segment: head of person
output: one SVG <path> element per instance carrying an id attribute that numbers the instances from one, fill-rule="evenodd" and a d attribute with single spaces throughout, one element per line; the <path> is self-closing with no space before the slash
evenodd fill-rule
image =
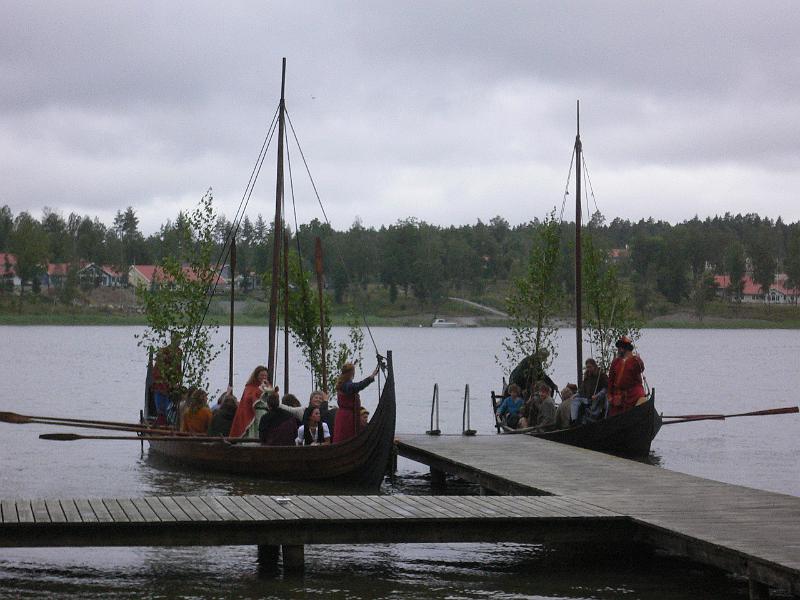
<path id="1" fill-rule="evenodd" d="M 575 392 L 569 384 L 563 388 L 560 392 L 561 397 L 562 401 L 566 401 L 570 399 L 574 396 Z"/>
<path id="2" fill-rule="evenodd" d="M 237 407 L 237 400 L 235 396 L 231 394 L 227 394 L 222 397 L 220 404 L 220 410 L 226 411 L 235 411 Z"/>
<path id="3" fill-rule="evenodd" d="M 541 399 L 549 398 L 551 395 L 551 390 L 548 384 L 542 381 L 536 383 L 535 388 L 538 394 Z"/>
<path id="4" fill-rule="evenodd" d="M 268 369 L 262 365 L 258 365 L 254 370 L 249 378 L 246 383 L 246 385 L 260 385 L 267 381 L 268 381 Z"/>
<path id="5" fill-rule="evenodd" d="M 512 397 L 512 398 L 516 398 L 520 396 L 521 394 L 521 390 L 518 384 L 513 383 L 508 386 L 508 395 Z"/>
<path id="6" fill-rule="evenodd" d="M 319 408 L 314 407 L 308 412 L 307 420 L 310 425 L 315 426 L 321 421 L 321 416 Z"/>
<path id="7" fill-rule="evenodd" d="M 324 400 L 324 395 L 322 391 L 318 390 L 314 390 L 310 395 L 309 400 L 309 406 L 320 407 Z"/>
<path id="8" fill-rule="evenodd" d="M 292 407 L 300 407 L 301 405 L 300 401 L 292 394 L 285 394 L 282 400 L 282 404 Z"/>
<path id="9" fill-rule="evenodd" d="M 593 358 L 588 358 L 585 362 L 585 376 L 591 376 L 595 375 L 598 371 L 598 366 L 596 362 Z"/>
<path id="10" fill-rule="evenodd" d="M 274 392 L 270 392 L 263 395 L 267 397 L 265 400 L 268 410 L 273 411 L 278 409 L 280 404 L 280 399 L 278 394 Z"/>
<path id="11" fill-rule="evenodd" d="M 368 424 L 369 416 L 369 412 L 366 408 L 362 407 L 359 414 L 361 426 L 365 426 Z"/>
<path id="12" fill-rule="evenodd" d="M 341 387 L 346 383 L 353 380 L 355 373 L 355 365 L 352 363 L 345 363 L 342 367 L 341 373 L 337 379 L 336 386 L 337 391 L 341 390 Z"/>
<path id="13" fill-rule="evenodd" d="M 192 392 L 189 397 L 189 403 L 188 405 L 191 412 L 194 413 L 202 408 L 207 405 L 207 394 L 204 389 L 195 388 Z"/>
<path id="14" fill-rule="evenodd" d="M 624 335 L 618 339 L 615 345 L 617 349 L 620 356 L 624 356 L 628 353 L 633 351 L 634 346 L 632 340 L 627 336 Z"/>

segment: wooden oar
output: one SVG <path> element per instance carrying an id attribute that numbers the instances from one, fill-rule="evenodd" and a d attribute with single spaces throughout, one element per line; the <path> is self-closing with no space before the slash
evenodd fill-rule
<path id="1" fill-rule="evenodd" d="M 198 436 L 189 434 L 188 436 L 163 435 L 135 436 L 99 436 L 83 435 L 68 433 L 54 433 L 50 434 L 40 434 L 39 438 L 44 440 L 59 441 L 100 440 L 151 441 L 149 440 L 184 442 L 221 442 L 233 444 L 252 442 L 260 442 L 259 438 L 247 438 L 212 436 Z"/>
<path id="2" fill-rule="evenodd" d="M 0 421 L 4 422 L 20 424 L 34 422 L 38 420 L 55 421 L 67 423 L 85 423 L 105 425 L 109 426 L 132 427 L 138 427 L 143 425 L 141 423 L 119 422 L 84 419 L 67 418 L 47 416 L 40 416 L 22 415 L 17 413 L 0 411 Z"/>
<path id="3" fill-rule="evenodd" d="M 728 418 L 748 416 L 762 416 L 784 414 L 791 414 L 800 412 L 800 407 L 790 407 L 771 409 L 724 415 L 700 415 L 688 416 L 671 421 L 663 421 L 663 425 L 706 420 L 723 420 Z"/>
<path id="4" fill-rule="evenodd" d="M 131 425 L 125 426 L 92 424 L 91 422 L 83 423 L 63 422 L 59 420 L 52 420 L 34 417 L 29 418 L 22 415 L 17 415 L 17 417 L 25 417 L 21 419 L 4 419 L 0 418 L 1 421 L 18 424 L 40 424 L 58 426 L 63 426 L 118 431 L 164 434 L 168 434 L 178 436 L 193 435 L 188 433 L 165 428 L 154 428 L 143 425 Z"/>

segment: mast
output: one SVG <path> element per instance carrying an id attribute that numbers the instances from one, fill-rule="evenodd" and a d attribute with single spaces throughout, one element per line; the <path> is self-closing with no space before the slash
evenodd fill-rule
<path id="1" fill-rule="evenodd" d="M 582 302 L 582 257 L 581 234 L 581 175 L 582 145 L 580 137 L 580 112 L 578 99 L 577 104 L 577 131 L 575 140 L 576 172 L 576 210 L 575 233 L 575 298 L 576 320 L 576 344 L 577 378 L 578 387 L 582 384 L 583 365 L 582 344 L 582 316 L 581 312 Z"/>
<path id="2" fill-rule="evenodd" d="M 234 307 L 236 256 L 236 251 L 235 234 L 231 238 L 230 257 L 230 281 L 231 285 L 230 296 L 230 321 L 229 344 L 229 369 L 228 386 L 233 387 L 234 342 Z"/>
<path id="3" fill-rule="evenodd" d="M 321 241 L 320 237 L 316 237 L 315 242 L 315 269 L 317 281 L 320 318 L 320 337 L 321 351 L 322 389 L 326 394 L 328 390 L 327 379 L 326 350 L 325 324 L 324 313 L 323 284 L 323 259 Z"/>
<path id="4" fill-rule="evenodd" d="M 284 188 L 283 156 L 284 150 L 285 104 L 284 92 L 285 87 L 286 60 L 284 56 L 282 63 L 281 95 L 279 106 L 277 166 L 275 216 L 273 226 L 273 256 L 271 289 L 269 311 L 269 332 L 268 369 L 269 381 L 274 384 L 276 357 L 277 313 L 278 307 L 278 289 L 280 277 L 280 269 L 281 239 L 283 232 L 281 210 Z"/>

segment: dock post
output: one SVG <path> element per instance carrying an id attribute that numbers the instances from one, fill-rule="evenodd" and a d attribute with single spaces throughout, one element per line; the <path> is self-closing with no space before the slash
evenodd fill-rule
<path id="1" fill-rule="evenodd" d="M 260 566 L 265 567 L 274 567 L 277 563 L 280 551 L 280 547 L 276 545 L 258 545 L 257 550 L 257 560 Z"/>
<path id="2" fill-rule="evenodd" d="M 757 581 L 753 579 L 748 579 L 749 587 L 749 596 L 750 600 L 768 600 L 770 595 L 769 591 L 769 587 L 765 584 L 761 582 Z"/>
<path id="3" fill-rule="evenodd" d="M 283 559 L 283 568 L 285 574 L 302 574 L 304 571 L 304 545 L 287 545 L 285 544 L 281 546 L 281 550 Z"/>
<path id="4" fill-rule="evenodd" d="M 431 482 L 431 486 L 433 490 L 438 491 L 444 490 L 446 487 L 446 476 L 444 471 L 432 467 L 430 468 Z"/>

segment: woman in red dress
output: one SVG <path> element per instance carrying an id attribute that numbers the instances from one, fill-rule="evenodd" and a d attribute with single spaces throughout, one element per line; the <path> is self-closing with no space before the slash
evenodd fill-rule
<path id="1" fill-rule="evenodd" d="M 609 383 L 608 388 L 609 408 L 608 413 L 609 417 L 625 412 L 640 403 L 646 396 L 643 385 L 642 373 L 644 369 L 644 363 L 640 356 L 633 354 L 633 344 L 631 339 L 623 335 L 616 343 L 618 351 L 618 356 L 614 358 L 610 367 L 608 377 Z"/>
<path id="2" fill-rule="evenodd" d="M 255 369 L 248 380 L 244 388 L 231 428 L 229 436 L 234 437 L 241 437 L 246 432 L 253 422 L 255 417 L 255 411 L 253 407 L 254 402 L 260 398 L 263 392 L 262 386 L 272 386 L 268 379 L 268 371 L 265 366 L 259 365 Z"/>
<path id="3" fill-rule="evenodd" d="M 359 382 L 353 382 L 356 367 L 351 363 L 347 363 L 342 367 L 342 371 L 337 380 L 336 386 L 338 405 L 334 428 L 333 443 L 343 442 L 357 435 L 361 428 L 359 412 L 361 407 L 359 392 L 373 382 L 378 372 L 377 366 L 370 376 Z"/>

